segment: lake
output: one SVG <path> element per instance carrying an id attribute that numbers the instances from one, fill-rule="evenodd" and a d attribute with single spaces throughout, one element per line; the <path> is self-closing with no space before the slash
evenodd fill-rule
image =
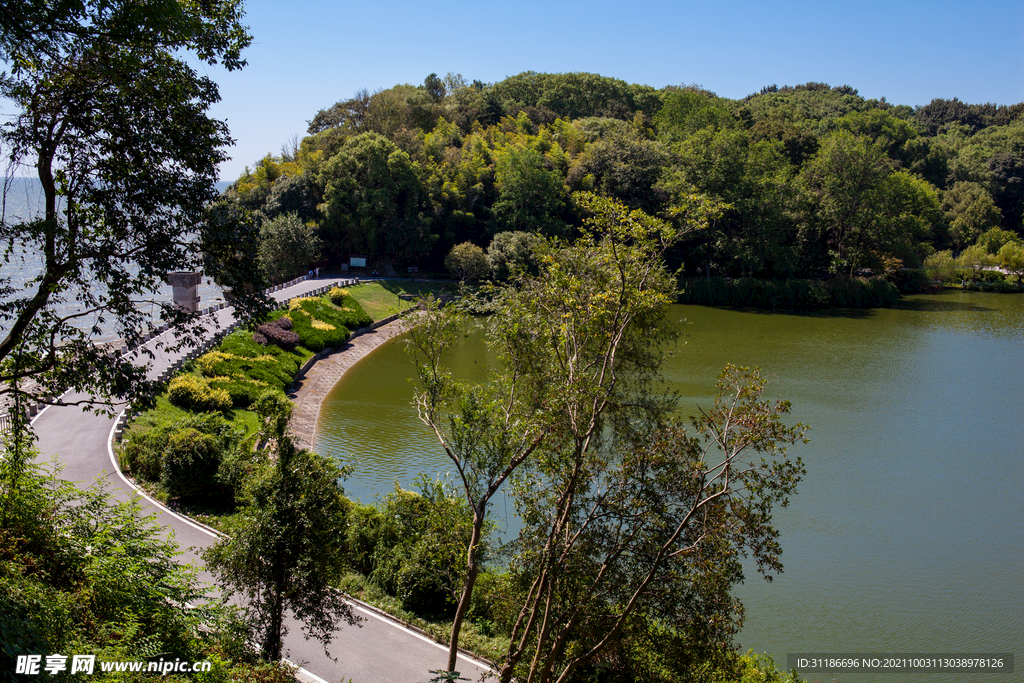
<path id="1" fill-rule="evenodd" d="M 663 371 L 688 406 L 709 404 L 716 377 L 725 363 L 760 366 L 770 381 L 767 395 L 793 401 L 792 421 L 811 425 L 810 444 L 792 450 L 804 459 L 808 472 L 789 508 L 775 515 L 782 534 L 784 573 L 768 584 L 751 569 L 738 591 L 747 609 L 747 622 L 738 639 L 742 647 L 770 653 L 784 667 L 787 653 L 1012 653 L 1024 639 L 1024 302 L 1019 295 L 952 292 L 907 297 L 891 309 L 798 315 L 673 306 L 670 314 L 685 333 Z M 327 397 L 320 416 L 316 448 L 356 465 L 346 491 L 365 502 L 391 490 L 396 480 L 408 488 L 419 471 L 435 476 L 450 470 L 444 455 L 411 406 L 413 367 L 399 340 L 391 341 L 352 368 Z M 469 336 L 454 363 L 456 373 L 482 379 L 493 364 L 479 331 Z M 900 674 L 820 674 L 807 679 L 865 682 L 906 679 Z M 963 674 L 919 674 L 911 679 L 954 683 L 975 679 Z M 984 682 L 1023 681 L 1022 667 L 1012 674 L 983 674 Z M 499 499 L 495 511 L 502 515 L 512 504 Z"/>
<path id="2" fill-rule="evenodd" d="M 33 295 L 39 284 L 33 281 L 43 272 L 44 258 L 40 251 L 16 243 L 0 264 L 0 287 L 10 287 L 13 292 L 0 298 L 4 302 Z M 5 221 L 12 223 L 38 218 L 42 213 L 44 198 L 41 184 L 37 178 L 10 178 L 8 182 L 0 213 Z M 91 340 L 101 342 L 115 339 L 119 336 L 115 324 L 115 316 L 97 313 L 72 320 L 71 324 L 78 329 L 89 332 Z M 210 277 L 204 276 L 197 292 L 200 298 L 200 309 L 225 302 L 223 289 L 214 283 Z M 66 316 L 82 311 L 73 291 L 51 295 L 50 309 L 59 315 Z M 149 313 L 154 325 L 160 320 L 160 308 L 156 302 L 170 303 L 173 299 L 172 287 L 165 283 L 155 292 L 149 304 L 140 304 L 140 309 Z M 137 265 L 131 264 L 128 269 L 133 274 L 138 272 Z M 9 325 L 0 319 L 0 331 Z M 101 331 L 96 335 L 90 331 L 97 326 Z M 218 189 L 223 190 L 227 183 L 218 183 Z M 100 322 L 101 317 L 105 318 L 105 322 Z"/>

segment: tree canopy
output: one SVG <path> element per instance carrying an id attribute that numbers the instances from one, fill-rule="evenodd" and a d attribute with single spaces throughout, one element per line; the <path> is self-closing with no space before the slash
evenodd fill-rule
<path id="1" fill-rule="evenodd" d="M 368 192 L 354 187 L 326 198 L 307 195 L 293 206 L 320 206 L 319 215 L 310 215 L 329 249 L 372 231 L 394 235 L 394 246 L 380 246 L 388 259 L 439 271 L 454 245 L 471 242 L 483 249 L 497 232 L 579 236 L 583 217 L 565 200 L 573 191 L 592 191 L 669 219 L 678 208 L 678 198 L 698 194 L 727 206 L 712 230 L 678 244 L 669 256 L 685 275 L 753 276 L 762 278 L 848 277 L 866 270 L 890 277 L 899 271 L 889 266 L 919 267 L 936 250 L 968 247 L 985 230 L 997 226 L 1019 235 L 1024 230 L 1024 105 L 965 104 L 954 98 L 916 108 L 865 98 L 851 87 L 812 82 L 792 86 L 773 85 L 740 100 L 723 98 L 697 84 L 661 87 L 631 84 L 596 74 L 524 72 L 495 83 L 470 82 L 459 74 L 429 74 L 421 85 L 401 84 L 372 93 L 364 90 L 314 115 L 294 167 L 306 178 L 320 178 L 321 194 L 328 186 L 321 174 L 331 160 L 371 132 L 383 137 L 409 161 L 398 163 L 377 190 L 393 199 L 392 218 L 385 219 L 379 202 L 336 199 Z M 262 206 L 251 207 L 271 214 L 281 205 L 281 198 L 299 197 L 293 175 L 267 183 Z M 236 191 L 251 195 L 248 175 L 240 179 Z M 378 188 L 366 175 L 361 185 Z"/>
<path id="2" fill-rule="evenodd" d="M 190 58 L 236 70 L 244 64 L 239 54 L 250 42 L 237 0 L 220 0 L 199 4 L 157 0 L 142 2 L 111 2 L 5 3 L 0 24 L 0 54 L 12 67 L 0 80 L 0 95 L 15 103 L 18 112 L 0 133 L 12 174 L 32 167 L 43 187 L 43 207 L 38 216 L 4 216 L 0 226 L 4 265 L 30 273 L 27 285 L 18 289 L 0 281 L 0 318 L 6 331 L 0 341 L 0 392 L 31 391 L 37 398 L 57 396 L 69 388 L 91 393 L 103 401 L 138 398 L 150 393 L 143 369 L 92 345 L 93 333 L 110 332 L 134 346 L 152 323 L 149 300 L 171 271 L 202 269 L 201 240 L 212 253 L 238 236 L 208 226 L 206 206 L 216 197 L 217 167 L 231 141 L 225 124 L 209 117 L 208 108 L 220 98 L 216 84 L 187 63 Z M 160 307 L 163 319 L 184 324 L 190 317 L 167 302 Z M 41 263 L 22 265 L 29 254 L 41 256 Z M 32 378 L 36 388 L 9 383 Z"/>

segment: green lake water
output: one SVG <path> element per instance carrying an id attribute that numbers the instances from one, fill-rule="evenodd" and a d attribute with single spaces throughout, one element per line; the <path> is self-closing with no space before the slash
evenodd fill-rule
<path id="1" fill-rule="evenodd" d="M 713 395 L 715 378 L 725 363 L 760 366 L 770 381 L 768 394 L 793 402 L 792 420 L 811 425 L 811 443 L 793 450 L 804 459 L 808 472 L 789 508 L 775 516 L 782 533 L 784 573 L 768 584 L 751 569 L 738 591 L 747 609 L 747 622 L 738 639 L 742 647 L 770 653 L 784 667 L 787 653 L 1024 653 L 1024 296 L 956 292 L 908 297 L 891 309 L 810 315 L 746 312 L 677 305 L 669 313 L 685 333 L 663 371 L 686 405 L 707 404 Z M 434 438 L 417 419 L 412 404 L 412 364 L 399 341 L 390 341 L 351 369 L 327 398 L 319 418 L 317 448 L 356 466 L 346 491 L 366 502 L 392 489 L 396 480 L 408 488 L 417 473 L 442 474 L 450 469 Z M 988 682 L 1024 681 L 1024 661 L 1010 674 L 815 674 L 807 680 Z M 471 334 L 453 362 L 457 374 L 484 379 L 495 360 L 488 356 L 482 333 Z M 499 499 L 497 513 L 504 514 L 512 505 Z"/>

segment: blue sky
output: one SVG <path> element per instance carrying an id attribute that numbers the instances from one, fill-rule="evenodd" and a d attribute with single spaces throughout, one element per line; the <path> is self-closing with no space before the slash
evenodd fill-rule
<path id="1" fill-rule="evenodd" d="M 895 104 L 923 105 L 935 97 L 1008 104 L 1024 100 L 1024 2 L 1017 0 L 851 2 L 807 1 L 745 2 L 638 1 L 627 2 L 408 2 L 402 1 L 354 2 L 248 0 L 246 21 L 255 40 L 246 54 L 249 64 L 242 72 L 205 71 L 221 85 L 222 100 L 213 113 L 227 120 L 237 144 L 230 153 L 233 159 L 222 166 L 222 180 L 232 180 L 266 152 L 276 153 L 292 135 L 305 135 L 306 123 L 319 110 L 366 87 L 370 92 L 400 83 L 421 83 L 428 73 L 459 72 L 469 79 L 493 82 L 527 70 L 547 72 L 586 71 L 653 86 L 698 83 L 724 97 L 740 98 L 769 84 L 792 85 L 812 81 L 852 85 L 865 97 L 885 98 Z"/>

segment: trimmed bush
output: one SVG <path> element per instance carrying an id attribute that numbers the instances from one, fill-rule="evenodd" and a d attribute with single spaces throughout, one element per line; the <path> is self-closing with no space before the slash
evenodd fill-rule
<path id="1" fill-rule="evenodd" d="M 350 336 L 340 311 L 320 298 L 294 298 L 289 307 L 288 316 L 293 324 L 292 332 L 297 334 L 303 347 L 315 352 L 342 345 Z M 272 313 L 272 317 L 282 317 L 284 313 Z M 324 329 L 328 325 L 332 329 Z"/>
<path id="2" fill-rule="evenodd" d="M 162 471 L 162 455 L 165 449 L 168 437 L 166 430 L 154 429 L 134 436 L 122 443 L 120 465 L 133 475 L 147 481 L 154 482 L 159 481 Z"/>
<path id="3" fill-rule="evenodd" d="M 168 398 L 172 405 L 195 412 L 217 411 L 229 409 L 233 406 L 230 395 L 222 389 L 212 389 L 207 381 L 202 377 L 191 374 L 181 374 L 171 380 L 168 390 Z"/>
<path id="4" fill-rule="evenodd" d="M 228 461 L 234 462 L 236 453 L 247 450 L 243 447 L 244 430 L 228 421 L 220 413 L 205 413 L 154 428 L 140 434 L 131 434 L 121 447 L 121 465 L 141 479 L 153 482 L 162 481 L 165 477 L 164 469 L 166 453 L 170 451 L 172 439 L 181 432 L 198 432 L 209 437 L 212 442 L 201 439 L 204 447 L 211 444 L 219 467 L 213 469 L 217 481 L 227 487 L 228 492 L 237 483 L 231 473 L 218 473 Z M 180 471 L 173 470 L 180 462 L 180 458 L 172 465 L 172 472 L 166 475 L 172 482 L 172 486 L 179 486 Z M 179 448 L 185 448 L 186 437 L 176 437 Z"/>
<path id="5" fill-rule="evenodd" d="M 293 351 L 301 342 L 300 336 L 295 332 L 290 329 L 286 329 L 275 322 L 262 324 L 257 328 L 257 332 L 265 338 L 268 343 L 276 346 L 285 351 Z"/>
<path id="6" fill-rule="evenodd" d="M 209 366 L 210 376 L 235 378 L 243 376 L 266 383 L 270 387 L 278 387 L 282 390 L 291 384 L 295 374 L 306 356 L 297 352 L 287 352 L 273 345 L 265 346 L 258 344 L 254 339 L 257 333 L 238 331 L 229 336 L 221 343 L 219 351 L 226 355 L 217 362 Z"/>
<path id="7" fill-rule="evenodd" d="M 328 292 L 328 297 L 332 303 L 340 307 L 343 305 L 345 298 L 350 296 L 349 290 L 347 288 L 333 287 Z"/>
<path id="8" fill-rule="evenodd" d="M 221 454 L 215 437 L 192 428 L 186 428 L 172 434 L 168 440 L 167 449 L 163 456 L 160 482 L 169 494 L 181 498 L 194 498 L 211 492 L 216 488 L 215 479 L 220 463 Z"/>
<path id="9" fill-rule="evenodd" d="M 270 386 L 265 382 L 242 376 L 234 377 L 215 377 L 210 379 L 210 388 L 223 390 L 227 392 L 231 399 L 232 406 L 238 408 L 247 408 L 253 404 L 264 394 L 270 391 Z"/>

